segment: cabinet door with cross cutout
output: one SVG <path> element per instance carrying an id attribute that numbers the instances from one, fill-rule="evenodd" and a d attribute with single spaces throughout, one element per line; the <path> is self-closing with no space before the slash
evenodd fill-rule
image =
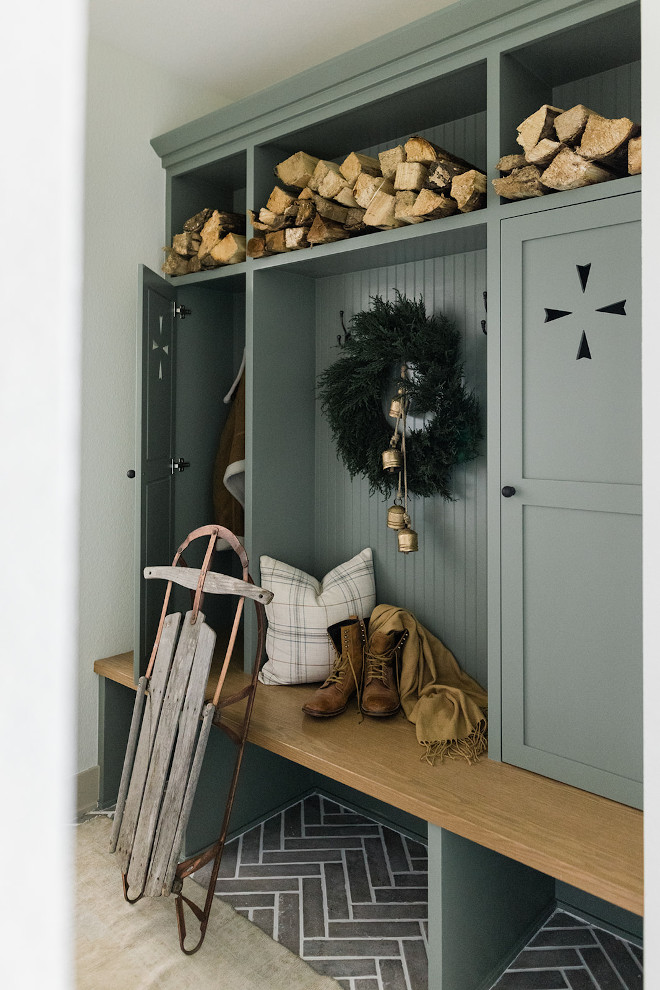
<path id="1" fill-rule="evenodd" d="M 641 544 L 641 357 L 640 206 L 638 193 L 502 221 L 501 380 L 501 451 L 502 756 L 503 760 L 632 805 L 641 806 L 642 754 Z"/>

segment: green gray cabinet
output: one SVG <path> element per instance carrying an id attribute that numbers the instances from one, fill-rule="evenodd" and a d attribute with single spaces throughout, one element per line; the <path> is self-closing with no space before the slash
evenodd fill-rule
<path id="1" fill-rule="evenodd" d="M 633 805 L 641 806 L 642 656 L 641 631 L 641 258 L 639 194 L 502 221 L 501 372 L 501 443 L 502 759 Z"/>

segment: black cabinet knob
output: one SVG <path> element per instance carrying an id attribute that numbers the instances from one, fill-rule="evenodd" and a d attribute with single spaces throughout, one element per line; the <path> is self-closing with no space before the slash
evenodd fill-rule
<path id="1" fill-rule="evenodd" d="M 134 469 L 129 469 L 127 472 L 127 477 L 131 479 L 135 477 L 136 473 Z"/>
<path id="2" fill-rule="evenodd" d="M 505 498 L 509 498 L 516 494 L 516 490 L 515 487 L 506 485 L 501 489 L 501 493 Z"/>

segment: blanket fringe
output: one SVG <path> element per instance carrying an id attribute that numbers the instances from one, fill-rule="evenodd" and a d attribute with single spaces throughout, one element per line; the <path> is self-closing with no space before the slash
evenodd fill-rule
<path id="1" fill-rule="evenodd" d="M 487 751 L 487 722 L 484 718 L 475 727 L 468 737 L 461 739 L 426 741 L 421 741 L 421 745 L 425 747 L 425 751 L 419 759 L 434 767 L 436 761 L 443 762 L 445 758 L 453 759 L 457 757 L 463 758 L 470 765 L 479 761 L 481 755 Z"/>

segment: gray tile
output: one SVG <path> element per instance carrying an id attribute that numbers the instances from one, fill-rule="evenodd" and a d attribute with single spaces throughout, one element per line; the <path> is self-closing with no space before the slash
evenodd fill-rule
<path id="1" fill-rule="evenodd" d="M 239 879 L 243 877 L 280 877 L 301 876 L 320 875 L 320 865 L 317 863 L 307 863 L 281 864 L 247 864 L 239 866 Z"/>
<path id="2" fill-rule="evenodd" d="M 596 939 L 589 928 L 573 929 L 554 929 L 553 930 L 541 929 L 528 944 L 532 947 L 542 947 L 546 946 L 550 947 L 565 946 L 585 946 L 596 945 Z"/>
<path id="3" fill-rule="evenodd" d="M 326 901 L 327 905 L 328 917 L 332 919 L 345 919 L 349 917 L 346 878 L 343 865 L 333 864 L 324 864 L 323 871 L 325 878 Z"/>
<path id="4" fill-rule="evenodd" d="M 367 873 L 364 857 L 362 851 L 346 850 L 345 855 L 346 865 L 348 876 L 351 899 L 356 902 L 371 902 L 372 898 Z"/>
<path id="5" fill-rule="evenodd" d="M 643 984 L 642 971 L 640 966 L 634 956 L 628 951 L 627 943 L 608 932 L 601 929 L 595 929 L 596 936 L 603 947 L 609 960 L 621 979 L 627 990 L 640 990 Z"/>
<path id="6" fill-rule="evenodd" d="M 642 966 L 643 964 L 643 949 L 635 944 L 629 941 L 628 945 L 630 950 Z"/>
<path id="7" fill-rule="evenodd" d="M 600 990 L 625 990 L 624 985 L 617 975 L 601 948 L 598 945 L 593 947 L 583 948 L 579 951 L 589 971 Z"/>
<path id="8" fill-rule="evenodd" d="M 366 977 L 376 975 L 376 962 L 374 958 L 352 958 L 348 959 L 340 958 L 313 958 L 308 960 L 311 967 L 317 972 L 326 975 L 335 977 L 339 976 Z"/>
<path id="9" fill-rule="evenodd" d="M 405 841 L 408 847 L 411 858 L 427 856 L 428 852 L 427 847 L 421 843 L 414 840 L 408 837 L 405 837 Z"/>
<path id="10" fill-rule="evenodd" d="M 374 891 L 374 895 L 376 903 L 428 903 L 428 891 L 426 887 L 397 887 L 395 888 L 379 888 Z"/>
<path id="11" fill-rule="evenodd" d="M 402 963 L 399 959 L 379 959 L 378 963 L 380 971 L 380 979 L 383 990 L 410 990 L 406 980 L 405 973 Z"/>
<path id="12" fill-rule="evenodd" d="M 334 836 L 321 836 L 285 839 L 284 846 L 285 850 L 291 849 L 293 850 L 334 849 L 357 848 L 362 849 L 362 838 L 359 836 L 338 837 Z"/>
<path id="13" fill-rule="evenodd" d="M 407 872 L 410 868 L 408 859 L 404 845 L 403 836 L 391 829 L 383 826 L 383 837 L 387 854 L 389 861 L 391 870 L 395 872 Z"/>
<path id="14" fill-rule="evenodd" d="M 392 880 L 384 852 L 382 839 L 378 838 L 364 838 L 364 845 L 371 884 L 374 887 L 391 886 Z"/>
<path id="15" fill-rule="evenodd" d="M 231 877 L 235 875 L 237 861 L 239 840 L 235 839 L 224 846 L 218 874 L 221 877 Z M 210 872 L 206 883 L 210 880 Z M 212 863 L 208 866 L 212 869 Z"/>
<path id="16" fill-rule="evenodd" d="M 295 954 L 299 955 L 301 950 L 300 923 L 300 899 L 297 894 L 289 893 L 281 893 L 278 898 L 278 942 Z"/>
<path id="17" fill-rule="evenodd" d="M 428 962 L 426 949 L 424 943 L 421 939 L 418 940 L 406 939 L 402 943 L 411 990 L 427 990 L 428 984 Z"/>
<path id="18" fill-rule="evenodd" d="M 587 970 L 583 969 L 569 970 L 565 970 L 565 976 L 570 986 L 571 990 L 598 990 Z"/>
<path id="19" fill-rule="evenodd" d="M 329 936 L 336 939 L 341 938 L 373 938 L 378 939 L 391 938 L 420 937 L 421 931 L 418 922 L 410 921 L 398 921 L 387 920 L 383 921 L 334 921 L 329 923 Z"/>
<path id="20" fill-rule="evenodd" d="M 428 886 L 428 879 L 426 874 L 396 873 L 393 878 L 395 886 L 400 887 L 424 887 Z"/>
<path id="21" fill-rule="evenodd" d="M 264 822 L 262 826 L 263 830 L 263 849 L 267 849 L 272 850 L 281 848 L 282 815 L 276 815 Z"/>
<path id="22" fill-rule="evenodd" d="M 343 836 L 374 836 L 379 834 L 379 827 L 375 823 L 370 825 L 358 825 L 342 824 L 335 826 L 328 826 L 324 825 L 318 826 L 309 825 L 305 830 L 306 836 L 330 835 L 334 837 Z"/>
<path id="23" fill-rule="evenodd" d="M 565 912 L 558 910 L 550 917 L 543 927 L 545 928 L 566 927 L 587 927 L 586 923 L 580 919 Z"/>
<path id="24" fill-rule="evenodd" d="M 268 878 L 219 880 L 216 885 L 215 894 L 221 896 L 227 893 L 260 892 L 271 891 L 297 891 L 299 887 L 299 881 L 297 877 L 286 877 L 277 879 Z"/>
<path id="25" fill-rule="evenodd" d="M 362 979 L 355 982 L 356 990 L 381 990 L 377 979 L 372 980 L 370 979 Z"/>
<path id="26" fill-rule="evenodd" d="M 335 982 L 337 982 L 339 986 L 343 988 L 343 990 L 352 990 L 352 985 L 350 980 L 339 979 Z"/>
<path id="27" fill-rule="evenodd" d="M 306 938 L 316 938 L 325 936 L 325 917 L 323 891 L 320 878 L 304 878 L 302 882 L 302 891 L 303 933 Z"/>
<path id="28" fill-rule="evenodd" d="M 383 920 L 388 919 L 413 920 L 426 920 L 428 913 L 428 904 L 425 902 L 419 903 L 353 904 L 353 916 L 358 920 Z"/>
<path id="29" fill-rule="evenodd" d="M 567 990 L 568 985 L 560 971 L 546 970 L 515 972 L 505 972 L 491 990 Z"/>
<path id="30" fill-rule="evenodd" d="M 337 825 L 346 825 L 350 824 L 357 825 L 367 825 L 372 826 L 375 824 L 373 820 L 365 817 L 357 813 L 347 811 L 343 813 L 335 815 L 332 814 L 324 816 L 323 824 L 332 826 Z"/>
<path id="31" fill-rule="evenodd" d="M 311 956 L 329 957 L 328 956 L 347 958 L 353 956 L 380 957 L 397 957 L 399 953 L 399 943 L 395 940 L 369 939 L 328 939 L 324 940 L 304 940 L 303 947 L 303 954 L 306 959 Z"/>
<path id="32" fill-rule="evenodd" d="M 284 837 L 298 837 L 302 836 L 302 804 L 299 803 L 285 810 L 284 815 Z"/>
<path id="33" fill-rule="evenodd" d="M 258 826 L 243 834 L 241 846 L 241 863 L 258 863 L 260 854 L 261 836 L 262 827 Z"/>
<path id="34" fill-rule="evenodd" d="M 330 814 L 341 814 L 341 807 L 335 802 L 327 798 L 323 797 L 321 801 L 322 814 L 324 818 Z"/>
<path id="35" fill-rule="evenodd" d="M 222 900 L 229 904 L 235 908 L 266 907 L 274 908 L 276 893 L 256 893 L 222 894 Z"/>
<path id="36" fill-rule="evenodd" d="M 303 802 L 304 810 L 304 820 L 306 824 L 321 824 L 321 819 L 320 796 L 317 794 L 306 797 Z"/>
<path id="37" fill-rule="evenodd" d="M 418 858 L 411 859 L 412 871 L 417 871 L 425 873 L 428 871 L 428 862 L 427 858 L 422 859 Z"/>
<path id="38" fill-rule="evenodd" d="M 552 968 L 564 968 L 569 966 L 578 967 L 583 965 L 576 949 L 572 947 L 560 947 L 558 948 L 536 949 L 524 949 L 509 966 L 510 970 Z"/>
<path id="39" fill-rule="evenodd" d="M 267 934 L 273 939 L 274 927 L 274 911 L 269 909 L 255 908 L 252 913 L 252 921 Z"/>
<path id="40" fill-rule="evenodd" d="M 262 860 L 264 864 L 270 864 L 285 863 L 289 864 L 298 863 L 305 863 L 326 861 L 331 862 L 342 862 L 341 849 L 335 849 L 329 850 L 325 849 L 309 850 L 281 850 L 265 851 L 263 854 Z"/>

